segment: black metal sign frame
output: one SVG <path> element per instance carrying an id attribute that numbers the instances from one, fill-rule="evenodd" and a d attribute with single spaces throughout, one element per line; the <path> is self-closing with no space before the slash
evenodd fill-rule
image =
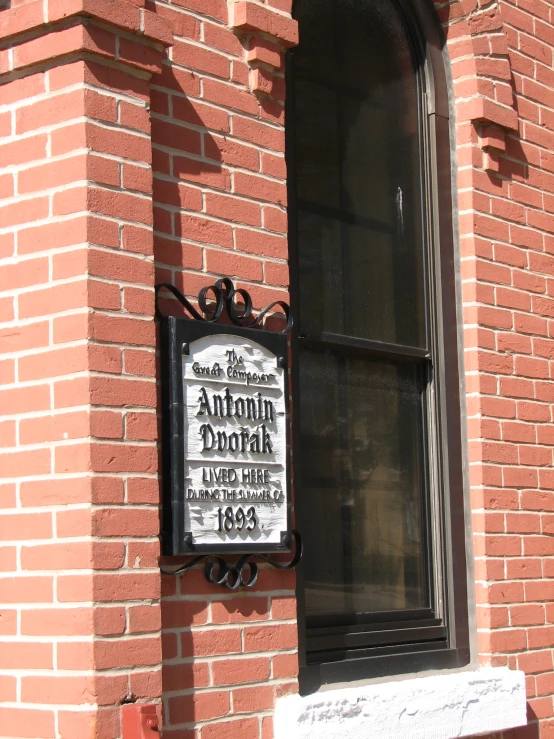
<path id="1" fill-rule="evenodd" d="M 156 296 L 164 288 L 173 294 L 193 320 L 162 315 L 157 306 L 156 314 L 159 321 L 162 381 L 162 468 L 163 478 L 162 551 L 165 556 L 200 555 L 172 572 L 177 574 L 186 570 L 202 560 L 208 559 L 205 569 L 207 579 L 230 588 L 254 585 L 259 570 L 250 557 L 257 555 L 274 567 L 286 569 L 295 567 L 301 556 L 300 536 L 291 529 L 289 392 L 286 380 L 284 394 L 286 445 L 284 461 L 285 475 L 284 486 L 287 530 L 281 532 L 279 543 L 251 543 L 213 544 L 193 542 L 192 532 L 185 530 L 185 452 L 186 414 L 184 404 L 183 373 L 183 357 L 187 355 L 191 343 L 205 336 L 230 335 L 261 345 L 277 357 L 278 366 L 286 370 L 288 353 L 287 336 L 291 323 L 288 304 L 277 301 L 261 311 L 256 319 L 253 315 L 251 298 L 246 290 L 235 289 L 230 278 L 223 278 L 200 292 L 197 310 L 174 286 L 164 284 L 156 286 Z M 261 328 L 267 314 L 277 307 L 282 310 L 286 322 L 283 331 L 279 333 Z M 273 561 L 266 555 L 275 552 L 290 553 L 294 548 L 294 556 L 289 563 Z M 229 565 L 220 555 L 243 555 L 235 565 Z M 228 322 L 219 323 L 221 317 Z"/>

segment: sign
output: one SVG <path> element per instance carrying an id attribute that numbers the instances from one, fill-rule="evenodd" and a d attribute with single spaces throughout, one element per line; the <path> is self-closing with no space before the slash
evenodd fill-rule
<path id="1" fill-rule="evenodd" d="M 286 355 L 286 337 L 266 331 L 197 323 L 171 318 L 165 319 L 164 354 L 169 355 L 164 371 L 169 381 L 165 383 L 164 402 L 170 408 L 165 414 L 164 450 L 164 553 L 266 552 L 290 549 L 288 483 L 288 405 Z"/>
<path id="2" fill-rule="evenodd" d="M 214 545 L 249 542 L 279 544 L 282 531 L 287 529 L 286 473 L 285 369 L 278 366 L 278 357 L 258 343 L 236 336 L 222 334 L 200 338 L 189 345 L 188 355 L 183 357 L 183 377 L 185 410 L 185 529 L 192 534 L 192 543 Z"/>

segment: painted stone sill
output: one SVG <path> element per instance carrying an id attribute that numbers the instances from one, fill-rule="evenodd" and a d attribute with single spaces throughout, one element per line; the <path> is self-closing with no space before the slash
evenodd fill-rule
<path id="1" fill-rule="evenodd" d="M 338 739 L 343 736 L 352 739 L 449 739 L 500 731 L 526 724 L 526 698 L 524 673 L 500 667 L 446 673 L 337 689 L 324 690 L 308 696 L 290 695 L 278 700 L 275 713 L 275 739 Z"/>

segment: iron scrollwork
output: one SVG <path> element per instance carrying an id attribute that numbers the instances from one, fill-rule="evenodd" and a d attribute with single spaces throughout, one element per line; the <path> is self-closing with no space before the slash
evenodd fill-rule
<path id="1" fill-rule="evenodd" d="M 206 579 L 210 583 L 220 585 L 233 591 L 241 587 L 252 587 L 256 584 L 259 573 L 258 563 L 252 561 L 253 557 L 258 557 L 275 569 L 284 570 L 295 569 L 302 556 L 302 541 L 300 535 L 297 531 L 291 531 L 294 547 L 294 554 L 291 560 L 285 563 L 277 561 L 262 553 L 247 554 L 242 556 L 235 564 L 230 564 L 223 557 L 216 555 L 199 555 L 176 569 L 160 568 L 163 573 L 177 576 L 185 573 L 201 562 L 205 561 L 204 572 Z"/>
<path id="2" fill-rule="evenodd" d="M 292 318 L 289 305 L 281 300 L 274 301 L 254 316 L 252 299 L 248 291 L 242 288 L 236 288 L 230 278 L 224 277 L 217 280 L 214 284 L 200 289 L 197 300 L 198 308 L 186 298 L 178 288 L 168 283 L 161 283 L 155 286 L 156 302 L 156 316 L 159 320 L 164 318 L 159 308 L 158 301 L 160 292 L 165 289 L 174 296 L 190 317 L 195 321 L 213 324 L 222 321 L 246 329 L 262 329 L 267 316 L 278 308 L 285 320 L 285 325 L 279 333 L 283 335 L 288 333 L 292 327 Z M 259 573 L 259 566 L 253 559 L 257 557 L 272 567 L 281 570 L 289 570 L 296 567 L 302 556 L 302 539 L 297 531 L 282 532 L 282 544 L 294 553 L 289 561 L 277 560 L 262 552 L 251 552 L 243 555 L 234 563 L 229 562 L 219 554 L 212 553 L 198 554 L 185 563 L 175 568 L 165 567 L 160 568 L 164 574 L 181 575 L 203 562 L 205 576 L 208 582 L 233 590 L 243 587 L 252 587 L 256 584 Z"/>
<path id="3" fill-rule="evenodd" d="M 253 305 L 251 295 L 243 288 L 235 288 L 231 278 L 225 277 L 217 280 L 214 285 L 203 287 L 200 291 L 198 297 L 198 304 L 200 311 L 173 285 L 166 283 L 161 283 L 155 286 L 156 299 L 163 288 L 169 291 L 179 302 L 194 320 L 215 323 L 226 314 L 233 324 L 245 328 L 260 328 L 268 314 L 276 308 L 280 308 L 286 320 L 286 324 L 280 333 L 285 334 L 289 332 L 292 327 L 292 318 L 289 305 L 285 302 L 280 300 L 273 302 L 260 311 L 256 318 L 253 314 Z M 161 316 L 156 300 L 156 314 L 159 319 Z M 236 302 L 237 297 L 242 298 L 242 304 Z"/>

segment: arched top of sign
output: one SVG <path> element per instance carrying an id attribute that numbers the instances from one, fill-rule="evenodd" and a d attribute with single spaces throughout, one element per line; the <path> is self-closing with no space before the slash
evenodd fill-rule
<path id="1" fill-rule="evenodd" d="M 268 378 L 260 379 L 264 374 L 263 370 L 266 366 L 266 362 L 274 364 L 276 360 L 275 354 L 265 346 L 251 339 L 246 343 L 244 337 L 231 333 L 226 333 L 224 340 L 226 348 L 226 357 L 230 366 L 240 369 L 241 365 L 251 362 L 253 368 L 258 370 L 255 376 L 241 375 L 238 381 L 250 384 L 262 383 L 275 384 L 277 377 L 273 374 Z M 209 361 L 209 357 L 214 345 L 221 343 L 221 338 L 215 339 L 213 335 L 205 335 L 190 343 L 184 350 L 184 354 L 193 352 L 198 357 Z M 237 380 L 236 374 L 233 379 Z"/>
<path id="2" fill-rule="evenodd" d="M 254 317 L 252 298 L 245 288 L 235 288 L 231 278 L 225 277 L 217 280 L 214 285 L 203 287 L 200 291 L 198 297 L 199 311 L 194 306 L 175 286 L 168 283 L 161 283 L 155 286 L 156 300 L 156 314 L 158 318 L 162 317 L 158 304 L 158 298 L 160 291 L 164 289 L 171 293 L 179 302 L 192 319 L 210 323 L 215 323 L 226 317 L 235 325 L 244 328 L 263 328 L 265 320 L 269 315 L 277 313 L 275 309 L 281 309 L 286 322 L 281 332 L 286 335 L 292 327 L 292 318 L 289 305 L 285 302 L 280 300 L 273 302 L 260 311 L 257 317 Z M 242 303 L 237 302 L 237 298 L 241 299 Z"/>

